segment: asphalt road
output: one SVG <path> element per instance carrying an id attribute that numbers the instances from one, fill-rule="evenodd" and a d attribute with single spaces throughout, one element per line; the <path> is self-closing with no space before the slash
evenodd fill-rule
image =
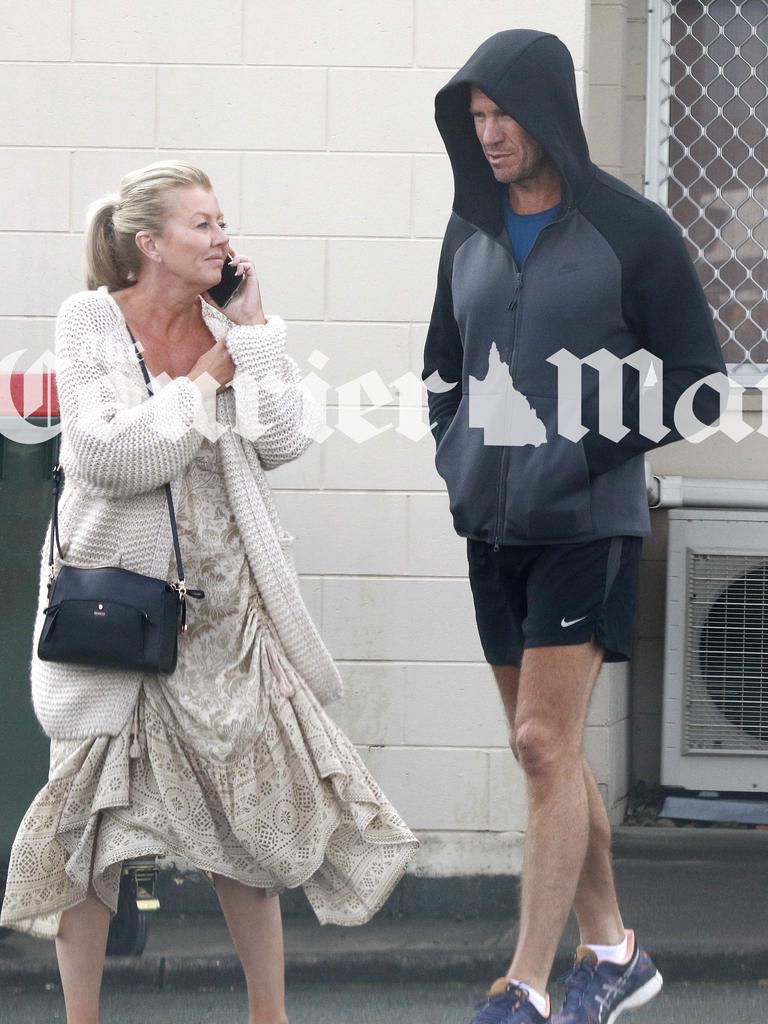
<path id="1" fill-rule="evenodd" d="M 294 985 L 290 990 L 288 1007 L 291 1024 L 390 1024 L 394 1019 L 404 1024 L 467 1024 L 479 990 L 463 984 L 420 985 L 410 984 L 400 986 L 363 984 L 339 986 Z M 620 1019 L 632 1024 L 765 1024 L 768 1019 L 768 978 L 765 983 L 716 984 L 670 984 L 650 1006 Z M 101 1019 L 106 1024 L 212 1024 L 246 1024 L 245 993 L 241 991 L 188 991 L 180 992 L 116 991 L 104 993 Z M 0 998 L 0 1024 L 65 1024 L 62 996 L 58 990 L 25 994 L 1 993 Z"/>

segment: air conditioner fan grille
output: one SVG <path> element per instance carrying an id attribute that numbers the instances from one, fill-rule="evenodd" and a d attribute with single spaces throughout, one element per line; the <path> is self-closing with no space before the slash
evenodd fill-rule
<path id="1" fill-rule="evenodd" d="M 688 752 L 768 752 L 768 561 L 748 555 L 691 552 L 688 569 L 688 598 L 684 744 Z"/>

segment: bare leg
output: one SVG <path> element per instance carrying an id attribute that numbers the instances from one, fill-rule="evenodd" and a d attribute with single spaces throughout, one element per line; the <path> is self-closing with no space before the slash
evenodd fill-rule
<path id="1" fill-rule="evenodd" d="M 624 936 L 624 927 L 615 892 L 610 850 L 611 833 L 606 810 L 591 768 L 584 758 L 583 765 L 589 812 L 589 835 L 586 854 L 575 896 L 574 908 L 579 926 L 581 942 L 609 945 L 621 942 Z M 520 670 L 517 666 L 494 666 L 493 669 L 509 726 L 511 747 L 517 757 L 515 728 Z"/>
<path id="2" fill-rule="evenodd" d="M 517 683 L 512 743 L 527 777 L 529 814 L 523 870 L 520 931 L 517 949 L 508 974 L 544 993 L 560 936 L 573 905 L 587 850 L 590 826 L 590 802 L 583 768 L 582 739 L 588 703 L 602 660 L 602 650 L 592 643 L 575 646 L 526 649 Z"/>
<path id="3" fill-rule="evenodd" d="M 83 902 L 63 912 L 55 945 L 64 995 L 67 1018 L 67 1024 L 99 1024 L 99 999 L 111 913 L 108 908 L 91 889 Z"/>
<path id="4" fill-rule="evenodd" d="M 263 891 L 217 874 L 214 878 L 216 891 L 231 935 L 242 964 L 246 979 L 249 1008 L 249 1024 L 288 1024 L 285 1003 L 283 937 L 279 898 L 266 896 Z"/>
<path id="5" fill-rule="evenodd" d="M 556 949 L 574 900 L 587 849 L 589 830 L 589 804 L 583 769 L 583 732 L 589 698 L 602 661 L 602 651 L 592 643 L 576 646 L 526 649 L 520 675 L 515 732 L 518 756 L 528 782 L 529 818 L 524 859 L 520 930 L 517 948 L 509 974 L 544 992 Z"/>
<path id="6" fill-rule="evenodd" d="M 578 923 L 581 943 L 614 945 L 623 941 L 625 934 L 624 926 L 616 897 L 611 857 L 611 831 L 606 809 L 591 768 L 584 759 L 584 775 L 589 808 L 589 842 L 574 901 L 574 909 Z"/>
<path id="7" fill-rule="evenodd" d="M 510 747 L 517 759 L 517 751 L 514 730 L 517 708 L 520 669 L 515 665 L 504 666 L 496 665 L 492 668 L 504 709 L 507 722 Z"/>

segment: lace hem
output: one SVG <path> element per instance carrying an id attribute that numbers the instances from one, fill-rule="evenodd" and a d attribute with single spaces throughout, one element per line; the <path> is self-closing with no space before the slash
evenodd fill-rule
<path id="1" fill-rule="evenodd" d="M 0 924 L 41 937 L 54 938 L 63 911 L 83 900 L 90 884 L 112 911 L 116 910 L 122 861 L 150 854 L 181 857 L 200 870 L 221 874 L 275 894 L 302 885 L 321 924 L 362 925 L 378 911 L 404 873 L 418 843 L 376 783 L 353 746 L 275 648 L 269 651 L 274 678 L 270 687 L 270 713 L 262 733 L 247 752 L 223 762 L 206 760 L 188 746 L 149 700 L 141 708 L 142 734 L 140 757 L 129 757 L 132 722 L 117 736 L 56 744 L 51 753 L 60 759 L 23 820 L 12 853 Z"/>

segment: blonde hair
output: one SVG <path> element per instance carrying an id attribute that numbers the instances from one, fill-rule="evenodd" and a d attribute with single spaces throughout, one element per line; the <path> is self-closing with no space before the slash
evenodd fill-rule
<path id="1" fill-rule="evenodd" d="M 91 290 L 105 284 L 110 292 L 128 287 L 136 281 L 141 265 L 141 255 L 134 239 L 139 231 L 161 232 L 166 215 L 166 197 L 169 192 L 180 187 L 200 186 L 208 190 L 212 188 L 209 178 L 200 168 L 183 161 L 160 161 L 129 173 L 121 180 L 119 192 L 107 195 L 91 204 L 87 217 L 85 235 L 86 285 Z"/>

